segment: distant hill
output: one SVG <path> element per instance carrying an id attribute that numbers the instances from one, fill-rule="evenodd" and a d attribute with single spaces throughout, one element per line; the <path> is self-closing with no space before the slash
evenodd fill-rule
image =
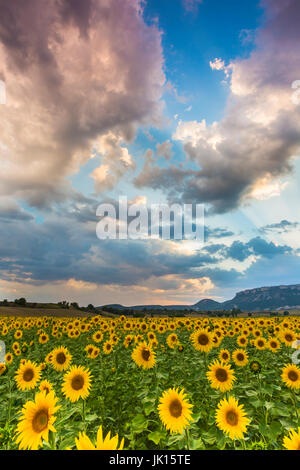
<path id="1" fill-rule="evenodd" d="M 254 310 L 277 309 L 300 308 L 300 284 L 294 285 L 264 287 L 238 292 L 235 297 L 231 300 L 223 303 L 223 308 L 228 309 L 236 307 L 240 308 L 242 310 Z"/>
<path id="2" fill-rule="evenodd" d="M 170 305 L 166 306 L 156 305 L 139 305 L 127 307 L 118 304 L 114 304 L 98 307 L 99 309 L 109 307 L 125 311 L 129 310 L 187 310 L 206 311 L 229 310 L 237 308 L 243 311 L 256 311 L 298 308 L 300 309 L 300 283 L 293 285 L 284 285 L 267 287 L 263 287 L 241 291 L 237 293 L 233 299 L 223 302 L 218 302 L 211 299 L 203 299 L 193 305 Z"/>
<path id="3" fill-rule="evenodd" d="M 215 301 L 211 299 L 204 299 L 193 305 L 193 309 L 205 311 L 212 310 L 223 310 L 223 304 L 219 302 Z"/>

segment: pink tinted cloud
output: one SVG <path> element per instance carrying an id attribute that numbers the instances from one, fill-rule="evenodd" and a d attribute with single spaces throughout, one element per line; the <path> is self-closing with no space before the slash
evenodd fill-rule
<path id="1" fill-rule="evenodd" d="M 53 201 L 60 201 L 72 195 L 72 188 L 65 178 L 74 172 L 91 157 L 93 144 L 103 136 L 113 134 L 118 142 L 128 142 L 134 137 L 137 126 L 150 123 L 155 124 L 159 122 L 162 106 L 160 102 L 164 83 L 163 62 L 160 31 L 154 26 L 146 26 L 142 16 L 142 0 L 33 0 L 8 2 L 0 0 L 0 74 L 6 82 L 7 94 L 7 105 L 0 108 L 0 132 L 1 152 L 0 195 L 10 194 L 24 199 L 34 206 L 44 206 Z M 122 153 L 119 148 L 113 155 L 117 160 Z"/>

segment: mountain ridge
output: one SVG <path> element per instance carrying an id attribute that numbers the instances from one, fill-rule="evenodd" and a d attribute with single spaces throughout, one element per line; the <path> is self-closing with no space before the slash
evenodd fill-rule
<path id="1" fill-rule="evenodd" d="M 251 310 L 256 311 L 295 308 L 300 308 L 300 284 L 294 284 L 290 285 L 266 286 L 244 290 L 237 292 L 233 299 L 222 302 L 218 302 L 212 299 L 207 298 L 203 299 L 192 305 L 143 305 L 125 306 L 118 304 L 103 305 L 100 309 L 106 307 L 114 308 L 122 310 L 148 310 L 152 309 L 165 310 L 191 310 L 202 311 L 225 310 L 230 310 L 237 308 L 243 311 L 247 311 Z"/>

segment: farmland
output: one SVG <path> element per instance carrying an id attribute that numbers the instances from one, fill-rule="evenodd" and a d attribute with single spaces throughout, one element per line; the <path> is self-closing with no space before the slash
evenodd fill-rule
<path id="1" fill-rule="evenodd" d="M 300 322 L 297 316 L 241 318 L 182 317 L 128 318 L 122 316 L 107 318 L 101 316 L 27 317 L 19 316 L 2 316 L 0 320 L 0 336 L 3 359 L 0 368 L 0 449 L 84 449 L 88 448 L 137 450 L 144 449 L 204 450 L 217 449 L 265 450 L 298 449 L 300 444 L 299 411 L 300 370 L 296 347 L 300 338 Z"/>

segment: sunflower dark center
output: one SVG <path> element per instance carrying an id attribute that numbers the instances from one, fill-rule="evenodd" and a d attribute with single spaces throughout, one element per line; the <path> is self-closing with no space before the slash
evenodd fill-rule
<path id="1" fill-rule="evenodd" d="M 237 357 L 238 361 L 243 361 L 244 359 L 244 355 L 242 353 L 238 353 L 240 354 L 237 354 Z"/>
<path id="2" fill-rule="evenodd" d="M 260 347 L 264 346 L 264 342 L 262 341 L 258 341 L 258 346 Z"/>
<path id="3" fill-rule="evenodd" d="M 228 354 L 227 353 L 223 353 L 222 355 L 223 359 L 227 360 L 228 358 Z"/>
<path id="4" fill-rule="evenodd" d="M 34 371 L 31 369 L 26 369 L 23 375 L 23 378 L 25 382 L 29 382 L 33 379 L 34 375 Z"/>
<path id="5" fill-rule="evenodd" d="M 150 357 L 150 353 L 151 354 L 149 350 L 147 349 L 143 349 L 142 352 L 142 356 L 143 360 L 148 361 Z"/>
<path id="6" fill-rule="evenodd" d="M 273 342 L 271 342 L 271 346 L 272 348 L 276 348 L 277 347 L 277 343 Z"/>
<path id="7" fill-rule="evenodd" d="M 298 380 L 298 376 L 297 372 L 296 372 L 292 370 L 288 372 L 288 377 L 291 381 L 296 382 Z"/>
<path id="8" fill-rule="evenodd" d="M 65 363 L 67 358 L 66 357 L 66 356 L 64 352 L 59 352 L 56 357 L 56 360 L 58 364 L 62 364 L 61 365 Z"/>
<path id="9" fill-rule="evenodd" d="M 225 382 L 227 380 L 228 376 L 228 374 L 226 370 L 222 368 L 220 368 L 216 370 L 216 374 L 215 374 L 218 381 L 221 382 Z"/>
<path id="10" fill-rule="evenodd" d="M 289 342 L 290 342 L 294 339 L 293 338 L 290 334 L 286 334 L 285 337 L 285 339 Z"/>
<path id="11" fill-rule="evenodd" d="M 228 424 L 232 426 L 236 426 L 238 423 L 238 417 L 237 413 L 233 410 L 229 410 L 226 414 L 226 420 Z"/>
<path id="12" fill-rule="evenodd" d="M 207 345 L 209 341 L 208 336 L 204 334 L 200 334 L 198 338 L 198 343 L 203 346 Z"/>
<path id="13" fill-rule="evenodd" d="M 179 400 L 178 399 L 174 399 L 170 404 L 169 406 L 169 410 L 172 417 L 178 418 L 181 416 L 182 412 L 182 406 Z"/>
<path id="14" fill-rule="evenodd" d="M 48 412 L 48 410 L 44 409 L 40 409 L 42 410 L 38 410 L 36 414 L 34 416 L 32 422 L 32 426 L 33 430 L 37 433 L 40 433 L 47 428 L 49 419 Z"/>
<path id="15" fill-rule="evenodd" d="M 84 377 L 83 379 L 82 375 L 76 375 L 72 378 L 71 382 L 71 386 L 73 390 L 77 391 L 82 389 L 84 385 Z"/>

